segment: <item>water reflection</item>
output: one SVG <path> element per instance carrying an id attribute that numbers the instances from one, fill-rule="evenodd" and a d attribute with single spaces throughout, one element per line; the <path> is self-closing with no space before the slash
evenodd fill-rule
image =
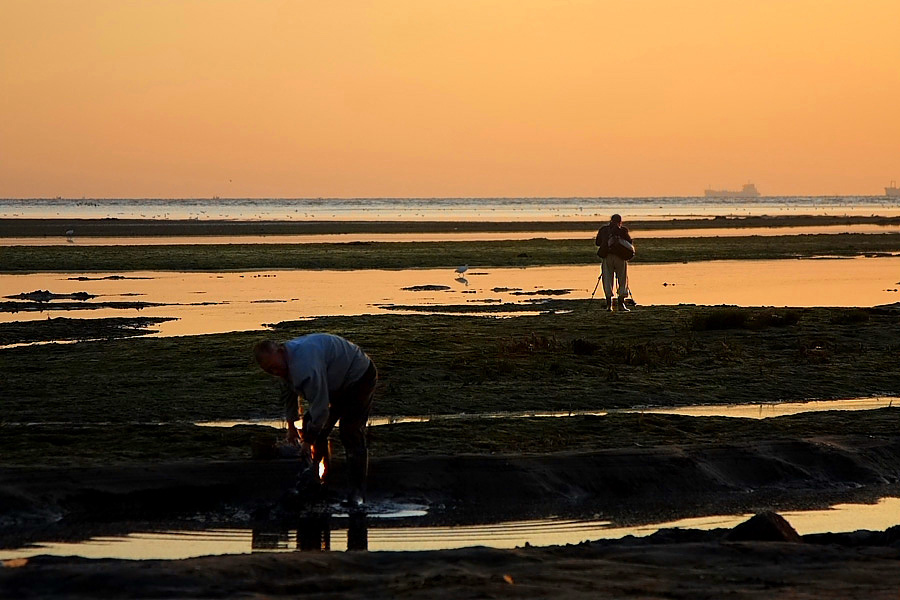
<path id="1" fill-rule="evenodd" d="M 136 272 L 129 275 L 143 279 L 117 279 L 71 280 L 72 274 L 45 273 L 2 276 L 0 280 L 0 297 L 38 290 L 60 293 L 88 292 L 105 301 L 142 294 L 142 301 L 167 305 L 124 310 L 104 308 L 88 311 L 53 311 L 51 315 L 78 318 L 125 316 L 174 317 L 178 319 L 157 325 L 161 336 L 187 335 L 260 329 L 267 323 L 329 315 L 379 314 L 383 305 L 438 306 L 442 305 L 491 306 L 499 301 L 524 304 L 514 291 L 536 292 L 558 289 L 572 290 L 565 298 L 588 299 L 597 281 L 600 266 L 594 265 L 479 269 L 467 278 L 468 286 L 455 282 L 455 275 L 445 269 L 335 271 L 189 272 Z M 636 265 L 629 271 L 632 289 L 641 305 L 671 305 L 680 303 L 752 306 L 870 306 L 900 301 L 900 257 L 846 259 L 838 262 L 823 260 L 720 261 L 673 264 Z M 0 312 L 0 322 L 46 319 L 46 314 L 38 312 Z M 197 303 L 197 292 L 204 292 L 204 300 L 213 304 Z M 94 277 L 110 277 L 116 274 L 94 273 Z M 403 291 L 418 286 L 430 291 Z"/>
<path id="2" fill-rule="evenodd" d="M 334 519 L 330 513 L 314 513 L 299 517 L 295 529 L 284 528 L 253 528 L 251 534 L 251 550 L 258 551 L 293 550 L 304 551 L 332 551 L 331 539 Z M 349 514 L 346 529 L 340 529 L 344 543 L 340 546 L 348 551 L 368 551 L 368 519 L 364 512 Z"/>
<path id="3" fill-rule="evenodd" d="M 547 519 L 462 526 L 424 527 L 414 525 L 377 527 L 363 515 L 354 522 L 328 515 L 316 515 L 300 522 L 296 529 L 271 529 L 221 528 L 192 531 L 139 532 L 123 536 L 96 537 L 79 543 L 42 543 L 23 548 L 0 550 L 0 560 L 27 558 L 38 555 L 79 556 L 88 558 L 177 559 L 207 555 L 244 554 L 256 551 L 336 551 L 357 550 L 380 551 L 417 551 L 453 549 L 476 546 L 504 548 L 574 544 L 589 540 L 616 539 L 629 535 L 641 537 L 668 528 L 709 530 L 734 527 L 752 517 L 751 512 L 735 515 L 713 515 L 624 527 L 604 519 L 589 520 Z M 801 535 L 831 532 L 835 533 L 861 530 L 880 531 L 900 524 L 900 498 L 883 498 L 874 504 L 839 504 L 826 509 L 781 513 Z"/>
<path id="4" fill-rule="evenodd" d="M 502 412 L 393 416 L 375 416 L 370 418 L 368 426 L 380 426 L 405 423 L 417 423 L 443 421 L 538 418 L 566 418 L 588 416 L 602 417 L 611 414 L 648 413 L 704 417 L 722 417 L 762 419 L 814 412 L 829 411 L 849 411 L 872 410 L 892 407 L 895 401 L 900 407 L 900 398 L 891 396 L 797 402 L 721 405 L 695 405 L 676 407 L 638 407 L 632 408 L 583 411 L 579 410 L 561 411 L 506 411 Z M 259 425 L 281 428 L 285 427 L 282 420 L 225 420 L 197 422 L 197 426 L 222 427 L 231 427 L 239 425 Z"/>

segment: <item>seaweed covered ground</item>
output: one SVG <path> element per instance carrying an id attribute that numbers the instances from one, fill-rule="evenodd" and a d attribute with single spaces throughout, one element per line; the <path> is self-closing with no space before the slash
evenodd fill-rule
<path id="1" fill-rule="evenodd" d="M 76 319 L 64 317 L 53 318 L 48 316 L 47 319 L 28 321 L 14 321 L 0 324 L 0 345 L 23 344 L 27 343 L 109 339 L 140 336 L 156 332 L 152 326 L 172 319 L 163 317 L 117 317 L 94 319 Z M 4 303 L 0 302 L 0 311 Z"/>
<path id="2" fill-rule="evenodd" d="M 367 242 L 288 244 L 252 244 L 236 242 L 231 244 L 126 246 L 12 246 L 4 248 L 3 272 L 14 273 L 43 271 L 62 272 L 149 270 L 198 270 L 202 271 L 274 269 L 385 269 L 455 267 L 464 264 L 486 267 L 519 267 L 549 265 L 589 264 L 597 261 L 591 232 L 582 239 L 552 240 L 541 238 L 525 240 L 445 242 Z M 748 259 L 780 259 L 820 256 L 890 255 L 900 251 L 900 233 L 852 234 L 784 235 L 775 239 L 763 236 L 654 238 L 634 232 L 638 252 L 634 263 L 664 263 L 707 260 Z"/>
<path id="3" fill-rule="evenodd" d="M 323 318 L 277 324 L 272 330 L 187 337 L 116 340 L 8 349 L 0 352 L 0 370 L 17 375 L 4 381 L 4 421 L 64 420 L 78 425 L 93 422 L 189 422 L 204 420 L 278 418 L 274 381 L 253 366 L 249 349 L 261 338 L 285 339 L 315 331 L 330 331 L 354 340 L 372 356 L 381 371 L 374 412 L 379 415 L 443 414 L 535 410 L 592 410 L 650 405 L 750 403 L 897 394 L 900 308 L 759 308 L 672 306 L 640 307 L 629 313 L 608 313 L 590 300 L 554 300 L 555 313 L 513 318 L 442 315 L 409 315 L 389 314 Z"/>
<path id="4" fill-rule="evenodd" d="M 846 435 L 891 438 L 896 426 L 895 408 L 861 413 L 814 414 L 755 421 L 642 414 L 619 414 L 552 419 L 478 419 L 476 415 L 500 412 L 599 411 L 646 406 L 779 402 L 900 394 L 897 364 L 900 312 L 897 308 L 843 309 L 823 308 L 641 307 L 630 313 L 608 313 L 587 301 L 554 300 L 557 312 L 510 319 L 471 316 L 397 315 L 334 317 L 278 324 L 269 331 L 169 338 L 109 339 L 74 344 L 15 347 L 0 351 L 0 370 L 16 375 L 4 379 L 4 414 L 0 426 L 0 453 L 6 466 L 38 466 L 50 461 L 56 466 L 133 465 L 186 461 L 245 460 L 266 455 L 284 433 L 277 428 L 249 425 L 234 427 L 199 427 L 199 421 L 280 419 L 276 382 L 253 365 L 249 348 L 261 338 L 285 339 L 315 331 L 331 331 L 355 340 L 372 356 L 381 371 L 373 415 L 470 415 L 474 418 L 384 425 L 370 429 L 373 458 L 479 455 L 544 455 L 608 451 L 620 448 L 646 448 Z M 104 318 L 95 323 L 101 333 L 108 324 Z"/>
<path id="5" fill-rule="evenodd" d="M 0 218 L 0 237 L 58 237 L 71 229 L 80 237 L 178 236 L 229 235 L 275 235 L 393 233 L 499 232 L 520 231 L 594 231 L 601 225 L 596 220 L 570 221 L 373 221 L 306 220 L 298 221 L 275 220 L 243 221 L 235 220 L 92 218 L 75 219 L 55 218 L 38 219 L 30 218 Z M 900 217 L 848 215 L 843 216 L 810 215 L 768 216 L 757 216 L 665 219 L 629 221 L 628 226 L 636 230 L 696 229 L 729 227 L 740 228 L 796 227 L 805 226 L 846 226 L 849 230 L 855 225 L 871 224 L 885 226 L 900 225 Z"/>

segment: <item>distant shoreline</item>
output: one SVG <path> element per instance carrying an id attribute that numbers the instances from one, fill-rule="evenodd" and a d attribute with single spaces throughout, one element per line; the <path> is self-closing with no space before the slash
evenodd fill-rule
<path id="1" fill-rule="evenodd" d="M 595 231 L 605 220 L 554 221 L 433 221 L 318 220 L 298 221 L 276 220 L 217 220 L 184 219 L 176 220 L 98 218 L 71 219 L 65 218 L 0 218 L 0 237 L 24 237 L 59 236 L 71 229 L 77 232 L 78 237 L 134 236 L 303 235 L 370 233 L 446 233 L 450 232 Z M 770 228 L 811 226 L 900 225 L 900 217 L 872 216 L 836 216 L 814 215 L 724 217 L 628 221 L 625 214 L 627 226 L 632 229 L 644 231 L 678 229 L 733 228 Z"/>

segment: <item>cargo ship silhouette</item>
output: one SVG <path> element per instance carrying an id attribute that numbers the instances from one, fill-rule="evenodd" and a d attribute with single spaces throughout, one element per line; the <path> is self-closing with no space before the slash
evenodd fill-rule
<path id="1" fill-rule="evenodd" d="M 760 194 L 753 183 L 744 184 L 740 191 L 707 189 L 704 191 L 705 197 L 722 198 L 755 198 L 760 196 Z"/>
<path id="2" fill-rule="evenodd" d="M 900 198 L 900 189 L 896 185 L 896 181 L 891 180 L 890 185 L 891 186 L 885 187 L 885 195 L 889 197 L 895 197 Z"/>

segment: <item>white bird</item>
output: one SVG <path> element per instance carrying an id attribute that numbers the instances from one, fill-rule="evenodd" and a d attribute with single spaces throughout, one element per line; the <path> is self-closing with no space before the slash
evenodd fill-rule
<path id="1" fill-rule="evenodd" d="M 75 229 L 70 229 L 65 232 L 67 239 L 68 242 L 73 242 L 74 230 Z"/>
<path id="2" fill-rule="evenodd" d="M 463 265 L 465 266 L 460 266 L 455 269 L 455 271 L 458 275 L 462 276 L 468 269 L 468 265 Z"/>

